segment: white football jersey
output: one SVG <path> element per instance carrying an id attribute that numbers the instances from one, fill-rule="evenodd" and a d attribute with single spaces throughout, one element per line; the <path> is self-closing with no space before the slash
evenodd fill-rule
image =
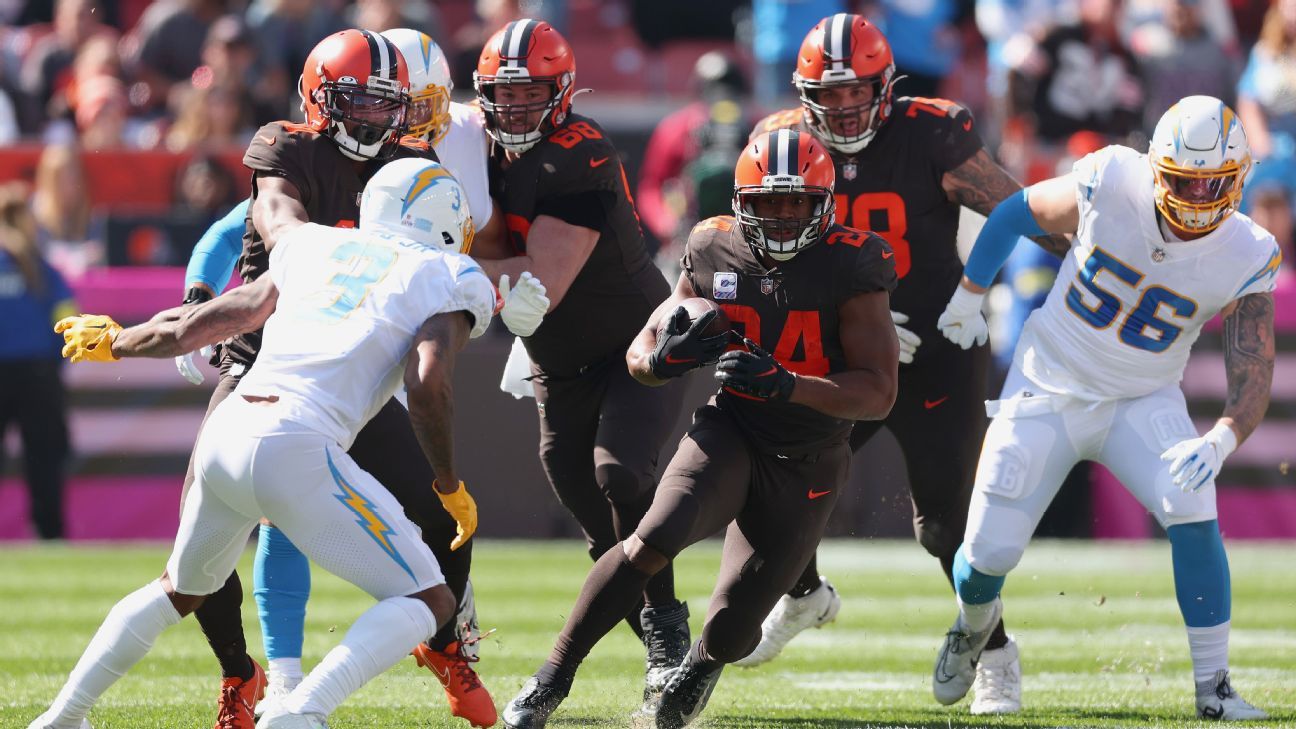
<path id="1" fill-rule="evenodd" d="M 463 310 L 473 316 L 472 338 L 484 333 L 496 308 L 497 293 L 479 266 L 468 256 L 434 250 L 410 240 L 383 233 L 305 224 L 281 238 L 270 252 L 269 272 L 279 292 L 275 311 L 265 324 L 262 346 L 255 363 L 239 384 L 236 393 L 279 397 L 284 418 L 316 429 L 348 449 L 360 429 L 390 399 L 403 382 L 404 365 L 420 326 L 435 314 Z"/>
<path id="2" fill-rule="evenodd" d="M 487 167 L 488 147 L 483 115 L 478 107 L 452 102 L 449 106 L 451 118 L 451 123 L 446 134 L 434 148 L 439 160 L 454 176 L 466 193 L 475 230 L 480 232 L 492 218 L 493 206 L 489 191 Z"/>
<path id="3" fill-rule="evenodd" d="M 1219 228 L 1196 240 L 1166 242 L 1160 230 L 1154 202 L 1153 174 L 1146 156 L 1124 146 L 1110 146 L 1076 161 L 1072 173 L 1077 185 L 1080 221 L 1073 247 L 1064 261 L 1045 304 L 1027 319 L 1014 359 L 1028 378 L 1046 392 L 1096 400 L 1143 396 L 1181 379 L 1192 346 L 1205 323 L 1232 301 L 1246 295 L 1273 290 L 1282 256 L 1273 236 L 1241 213 L 1232 213 Z"/>

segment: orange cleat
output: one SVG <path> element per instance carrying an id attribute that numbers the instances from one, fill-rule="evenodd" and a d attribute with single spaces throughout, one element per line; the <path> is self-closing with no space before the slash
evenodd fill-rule
<path id="1" fill-rule="evenodd" d="M 435 674 L 445 690 L 452 715 L 466 719 L 472 726 L 485 729 L 494 725 L 497 720 L 497 713 L 491 696 L 470 664 L 478 659 L 464 654 L 461 643 L 457 641 L 447 646 L 443 651 L 434 650 L 421 642 L 412 652 L 419 666 L 426 667 Z"/>
<path id="2" fill-rule="evenodd" d="M 222 682 L 217 721 L 213 729 L 254 729 L 256 723 L 254 712 L 256 705 L 265 695 L 267 679 L 262 667 L 254 660 L 249 658 L 255 671 L 250 679 L 226 678 Z"/>

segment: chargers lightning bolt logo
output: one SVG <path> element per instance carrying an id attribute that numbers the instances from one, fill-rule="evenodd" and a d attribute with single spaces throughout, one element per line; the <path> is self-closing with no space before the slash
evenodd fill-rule
<path id="1" fill-rule="evenodd" d="M 416 582 L 418 582 L 411 569 L 390 540 L 396 533 L 377 512 L 376 507 L 355 490 L 353 486 L 347 482 L 333 462 L 330 452 L 326 451 L 326 457 L 331 474 L 341 491 L 333 496 L 358 517 L 356 521 L 380 547 L 386 553 Z"/>
<path id="2" fill-rule="evenodd" d="M 441 179 L 455 179 L 442 165 L 432 163 L 417 174 L 411 184 L 404 197 L 402 208 L 402 215 L 408 212 L 411 205 L 423 194 L 432 188 Z"/>

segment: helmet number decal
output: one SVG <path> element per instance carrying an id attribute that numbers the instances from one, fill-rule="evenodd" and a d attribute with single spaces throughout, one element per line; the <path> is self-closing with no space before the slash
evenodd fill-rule
<path id="1" fill-rule="evenodd" d="M 860 193 L 852 202 L 846 194 L 836 194 L 837 222 L 848 227 L 876 233 L 888 243 L 894 251 L 896 274 L 902 280 L 911 270 L 911 253 L 910 244 L 904 236 L 907 232 L 907 216 L 904 201 L 898 194 L 891 192 Z M 885 226 L 873 224 L 873 213 L 885 213 Z M 830 238 L 829 243 L 836 242 Z"/>

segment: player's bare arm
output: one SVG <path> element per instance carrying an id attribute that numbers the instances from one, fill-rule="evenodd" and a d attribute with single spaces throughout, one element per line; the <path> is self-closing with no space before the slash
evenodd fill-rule
<path id="1" fill-rule="evenodd" d="M 477 259 L 490 279 L 497 282 L 502 274 L 506 274 L 515 282 L 523 272 L 529 272 L 544 284 L 550 303 L 549 311 L 553 311 L 559 304 L 591 254 L 599 238 L 599 231 L 570 224 L 552 216 L 540 215 L 535 218 L 528 233 L 526 254 L 501 260 Z"/>
<path id="2" fill-rule="evenodd" d="M 272 250 L 278 239 L 287 232 L 309 221 L 309 217 L 298 188 L 291 182 L 282 177 L 258 174 L 256 179 L 257 195 L 252 204 L 252 219 L 257 231 L 261 235 L 267 251 Z"/>
<path id="3" fill-rule="evenodd" d="M 894 403 L 898 387 L 898 359 L 899 345 L 890 314 L 890 297 L 886 291 L 857 294 L 840 305 L 840 336 L 848 369 L 826 377 L 798 376 L 790 400 L 831 416 L 846 420 L 880 420 L 888 415 Z"/>
<path id="4" fill-rule="evenodd" d="M 1274 301 L 1271 293 L 1254 293 L 1232 302 L 1221 312 L 1224 325 L 1224 357 L 1227 381 L 1227 398 L 1220 422 L 1232 428 L 1239 443 L 1245 440 L 1261 422 L 1269 404 L 1275 356 L 1274 325 Z"/>
<path id="5" fill-rule="evenodd" d="M 1011 175 L 993 160 L 985 149 L 981 149 L 971 158 L 956 168 L 945 173 L 940 181 L 948 199 L 987 217 L 995 206 L 1011 195 L 1020 191 L 1022 187 Z M 1031 239 L 1045 250 L 1059 257 L 1065 256 L 1072 243 L 1063 235 L 1055 234 L 1046 236 L 1036 236 Z"/>
<path id="6" fill-rule="evenodd" d="M 1079 225 L 1079 205 L 1076 197 L 1074 177 L 1069 173 L 1034 184 L 1028 188 L 1027 206 L 1032 217 L 1040 229 L 1053 236 L 1071 235 L 1075 233 Z M 983 294 L 988 289 L 973 282 L 965 275 L 962 279 L 961 287 L 975 294 Z"/>
<path id="7" fill-rule="evenodd" d="M 234 289 L 206 303 L 172 308 L 159 313 L 146 323 L 123 330 L 111 343 L 114 357 L 172 357 L 260 328 L 274 311 L 278 296 L 278 290 L 269 276 L 264 276 L 254 282 Z"/>
<path id="8" fill-rule="evenodd" d="M 673 312 L 684 300 L 698 296 L 686 275 L 681 273 L 671 295 L 654 310 L 640 333 L 627 349 L 626 360 L 629 371 L 632 377 L 642 384 L 656 387 L 664 384 L 669 380 L 660 378 L 653 374 L 650 363 L 650 358 L 657 345 L 657 332 L 663 318 Z"/>
<path id="9" fill-rule="evenodd" d="M 467 343 L 472 326 L 470 318 L 464 311 L 437 314 L 427 320 L 420 329 L 407 362 L 404 380 L 408 394 L 409 414 L 413 428 L 425 455 L 437 476 L 437 487 L 444 493 L 453 492 L 458 486 L 453 454 L 453 372 L 457 354 Z"/>
<path id="10" fill-rule="evenodd" d="M 497 201 L 492 200 L 493 212 L 491 217 L 484 228 L 476 232 L 472 243 L 471 254 L 479 260 L 498 260 L 510 258 L 513 252 L 509 248 L 503 223 L 504 215 Z M 493 281 L 498 281 L 498 277 L 492 277 Z"/>

